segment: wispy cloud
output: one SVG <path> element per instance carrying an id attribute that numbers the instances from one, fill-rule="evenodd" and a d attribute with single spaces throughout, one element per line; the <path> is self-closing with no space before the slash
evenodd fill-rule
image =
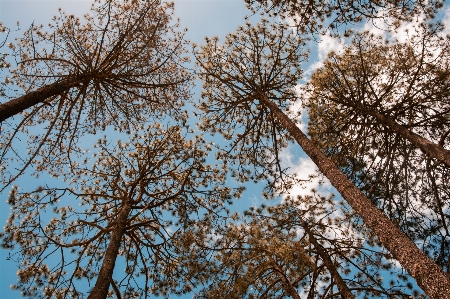
<path id="1" fill-rule="evenodd" d="M 341 38 L 337 38 L 326 35 L 322 35 L 319 42 L 317 45 L 317 60 L 308 67 L 305 72 L 305 76 L 308 77 L 313 73 L 319 68 L 323 66 L 323 62 L 325 61 L 328 56 L 329 52 L 335 52 L 339 54 L 344 50 L 345 46 L 345 40 Z"/>
<path id="2" fill-rule="evenodd" d="M 317 167 L 312 160 L 303 153 L 300 156 L 293 153 L 298 152 L 297 148 L 293 148 L 299 145 L 292 145 L 283 151 L 280 156 L 282 163 L 282 167 L 289 167 L 289 172 L 297 174 L 299 179 L 303 180 L 303 182 L 296 185 L 290 189 L 289 194 L 285 194 L 294 198 L 298 196 L 313 195 L 313 189 L 319 191 L 324 195 L 330 195 L 333 188 L 329 181 L 321 175 L 319 173 Z"/>

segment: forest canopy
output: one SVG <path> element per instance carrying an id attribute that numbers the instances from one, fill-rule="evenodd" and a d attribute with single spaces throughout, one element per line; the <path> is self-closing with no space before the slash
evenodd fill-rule
<path id="1" fill-rule="evenodd" d="M 450 162 L 449 44 L 448 9 L 442 1 L 282 1 L 241 0 L 250 16 L 225 36 L 204 37 L 203 42 L 191 43 L 175 16 L 177 4 L 156 0 L 97 0 L 83 16 L 60 9 L 47 26 L 30 22 L 24 30 L 0 22 L 0 46 L 6 53 L 0 55 L 0 160 L 1 189 L 10 211 L 0 236 L 3 257 L 17 270 L 17 281 L 11 285 L 12 294 L 30 298 L 189 298 L 292 298 L 296 299 L 409 298 L 447 299 L 450 292 L 450 193 L 448 189 Z M 316 61 L 322 41 L 333 41 L 323 61 Z M 306 164 L 315 166 L 307 173 Z"/>

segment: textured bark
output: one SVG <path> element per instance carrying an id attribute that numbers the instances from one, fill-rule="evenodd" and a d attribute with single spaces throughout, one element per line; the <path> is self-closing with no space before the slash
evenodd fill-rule
<path id="1" fill-rule="evenodd" d="M 266 95 L 260 93 L 257 97 L 262 105 L 270 109 L 278 120 L 297 142 L 342 196 L 363 220 L 366 225 L 375 232 L 380 241 L 400 264 L 404 267 L 431 299 L 449 299 L 450 289 L 450 279 L 437 264 L 436 264 L 427 256 L 381 211 L 341 172 L 307 137 L 290 119 L 290 118 L 281 111 L 276 104 L 270 101 Z"/>
<path id="2" fill-rule="evenodd" d="M 302 225 L 303 229 L 305 230 L 309 237 L 310 242 L 314 245 L 320 257 L 329 271 L 337 286 L 340 292 L 343 299 L 353 299 L 355 298 L 352 294 L 350 290 L 347 285 L 338 272 L 331 259 L 329 255 L 322 246 L 317 240 L 314 235 L 305 222 L 303 222 Z"/>
<path id="3" fill-rule="evenodd" d="M 437 144 L 434 143 L 425 138 L 424 138 L 417 134 L 412 132 L 405 127 L 399 124 L 390 118 L 374 110 L 370 109 L 365 106 L 361 105 L 350 105 L 354 108 L 362 112 L 372 116 L 376 118 L 380 123 L 390 128 L 401 136 L 406 139 L 419 148 L 431 157 L 436 159 L 444 163 L 450 167 L 450 151 Z"/>
<path id="4" fill-rule="evenodd" d="M 121 209 L 117 217 L 115 225 L 113 229 L 109 244 L 108 245 L 96 283 L 91 293 L 89 294 L 88 299 L 105 299 L 107 296 L 110 284 L 111 284 L 113 272 L 123 236 L 128 222 L 128 216 L 131 209 L 131 203 L 124 201 Z"/>
<path id="5" fill-rule="evenodd" d="M 36 90 L 28 93 L 22 96 L 9 101 L 0 105 L 0 123 L 9 118 L 35 105 L 43 102 L 50 97 L 55 96 L 69 90 L 73 87 L 79 86 L 82 81 L 88 80 L 92 76 L 88 74 L 76 76 L 70 78 L 47 85 Z"/>

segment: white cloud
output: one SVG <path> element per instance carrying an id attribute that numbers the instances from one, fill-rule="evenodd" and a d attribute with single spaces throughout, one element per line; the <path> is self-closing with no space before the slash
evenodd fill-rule
<path id="1" fill-rule="evenodd" d="M 317 46 L 317 60 L 309 66 L 305 72 L 305 76 L 309 77 L 314 71 L 323 66 L 323 63 L 326 59 L 329 53 L 333 51 L 339 54 L 343 52 L 345 44 L 345 42 L 342 38 L 338 38 L 332 37 L 328 35 L 322 35 L 320 40 Z"/>
<path id="2" fill-rule="evenodd" d="M 311 207 L 310 204 L 315 204 L 315 199 L 311 202 L 309 201 L 295 200 L 298 196 L 302 197 L 307 196 L 313 196 L 313 189 L 321 196 L 329 196 L 333 193 L 338 193 L 331 184 L 328 179 L 321 174 L 313 161 L 309 157 L 294 155 L 294 151 L 293 147 L 289 147 L 280 155 L 283 162 L 282 167 L 289 167 L 291 173 L 296 173 L 299 179 L 301 179 L 305 181 L 296 185 L 288 192 L 290 193 L 284 195 L 285 197 L 289 196 L 296 201 L 300 210 L 308 211 Z M 331 239 L 348 239 L 357 242 L 358 239 L 363 239 L 363 236 L 349 227 L 345 227 L 345 230 L 340 224 L 332 225 L 328 224 L 329 228 L 323 233 Z M 334 204 L 323 202 L 324 211 L 314 216 L 317 221 L 324 216 L 328 214 L 325 218 L 319 221 L 324 221 L 329 218 L 336 219 L 343 217 L 343 213 L 340 208 L 339 210 L 337 202 L 340 200 L 336 200 Z M 328 244 L 322 244 L 327 248 Z M 314 213 L 318 212 L 316 209 Z"/>
<path id="3" fill-rule="evenodd" d="M 388 29 L 387 23 L 393 23 L 395 19 L 389 19 L 385 20 L 381 19 L 371 20 L 365 23 L 363 27 L 363 31 L 367 31 L 371 33 L 376 36 L 380 36 L 391 41 L 397 41 L 401 43 L 407 42 L 412 36 L 417 34 L 420 30 L 420 25 L 424 22 L 425 18 L 423 14 L 417 16 L 410 22 L 402 22 L 400 26 L 395 30 Z"/>
<path id="4" fill-rule="evenodd" d="M 420 30 L 419 28 L 420 24 L 424 22 L 424 16 L 420 15 L 412 22 L 407 23 L 403 23 L 395 32 L 390 33 L 391 38 L 398 41 L 402 43 L 407 42 L 408 39 L 412 36 L 418 34 Z"/>
<path id="5" fill-rule="evenodd" d="M 291 169 L 300 175 L 299 176 L 301 179 L 308 180 L 309 176 L 317 174 L 317 167 L 311 159 L 307 158 L 298 158 L 296 165 Z M 305 184 L 295 186 L 291 191 L 291 195 L 311 195 L 313 189 L 317 189 L 320 185 L 319 184 L 320 179 L 317 177 L 315 177 L 309 181 L 304 183 Z"/>
<path id="6" fill-rule="evenodd" d="M 305 97 L 306 95 L 302 92 L 303 84 L 297 84 L 294 88 L 295 91 L 297 95 L 297 99 L 294 103 L 290 105 L 289 110 L 290 111 L 286 113 L 290 119 L 298 121 L 297 126 L 302 132 L 306 132 L 308 119 L 307 109 L 304 108 L 303 105 L 304 104 L 306 99 Z"/>
<path id="7" fill-rule="evenodd" d="M 292 154 L 292 147 L 289 147 L 281 153 L 280 157 L 283 163 L 282 167 L 289 167 L 289 172 L 297 174 L 299 179 L 304 181 L 294 186 L 289 192 L 286 196 L 290 195 L 293 198 L 300 196 L 312 195 L 313 194 L 312 190 L 314 189 L 320 191 L 324 195 L 330 195 L 332 187 L 328 180 L 318 173 L 318 169 L 314 162 L 308 157 L 297 157 Z"/>
<path id="8" fill-rule="evenodd" d="M 320 60 L 325 60 L 330 52 L 333 51 L 339 54 L 343 51 L 344 47 L 344 41 L 341 39 L 335 38 L 327 35 L 323 35 L 318 45 L 319 50 L 318 55 Z"/>
<path id="9" fill-rule="evenodd" d="M 385 23 L 381 22 L 377 19 L 373 20 L 371 20 L 365 23 L 362 31 L 367 31 L 377 36 L 381 36 L 386 37 L 387 33 L 387 27 Z"/>

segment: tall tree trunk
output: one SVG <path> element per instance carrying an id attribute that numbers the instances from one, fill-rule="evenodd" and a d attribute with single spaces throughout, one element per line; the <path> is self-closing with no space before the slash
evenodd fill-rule
<path id="1" fill-rule="evenodd" d="M 84 74 L 71 77 L 42 87 L 36 90 L 2 104 L 0 104 L 0 123 L 9 118 L 35 105 L 43 102 L 50 97 L 55 96 L 69 90 L 74 87 L 79 86 L 81 82 L 89 80 L 93 76 L 90 74 Z"/>
<path id="2" fill-rule="evenodd" d="M 450 167 L 450 151 L 437 144 L 434 143 L 425 138 L 424 138 L 417 134 L 412 132 L 404 126 L 399 124 L 390 118 L 385 116 L 381 113 L 371 109 L 363 105 L 357 104 L 346 104 L 348 103 L 342 105 L 344 105 L 352 107 L 364 113 L 372 116 L 378 120 L 383 125 L 387 126 L 401 136 L 406 139 L 419 148 L 431 157 L 437 159 L 445 164 Z"/>
<path id="3" fill-rule="evenodd" d="M 419 286 L 429 295 L 431 299 L 449 299 L 450 289 L 450 279 L 438 265 L 437 265 L 427 256 L 380 210 L 335 166 L 333 162 L 322 153 L 276 104 L 269 100 L 265 94 L 260 93 L 256 95 L 261 104 L 270 109 L 278 120 L 297 142 L 342 196 L 363 220 L 367 226 L 375 232 L 381 242 L 409 273 L 416 281 Z"/>
<path id="4" fill-rule="evenodd" d="M 110 284 L 111 284 L 113 272 L 123 236 L 127 225 L 128 216 L 131 209 L 131 204 L 128 200 L 124 200 L 123 205 L 117 217 L 107 249 L 102 264 L 100 271 L 98 275 L 96 283 L 91 293 L 89 294 L 88 299 L 105 299 L 107 296 Z"/>
<path id="5" fill-rule="evenodd" d="M 339 290 L 343 299 L 353 299 L 355 298 L 351 292 L 347 285 L 338 272 L 329 255 L 325 250 L 322 245 L 318 242 L 313 233 L 308 226 L 306 222 L 302 221 L 302 226 L 306 233 L 308 234 L 310 242 L 314 245 L 320 257 L 323 261 L 327 269 L 329 270 L 332 277 L 336 283 Z"/>

